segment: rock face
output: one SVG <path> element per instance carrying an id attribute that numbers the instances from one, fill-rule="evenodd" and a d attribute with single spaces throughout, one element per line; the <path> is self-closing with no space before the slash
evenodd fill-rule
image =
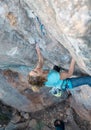
<path id="1" fill-rule="evenodd" d="M 36 62 L 35 43 L 37 42 L 42 50 L 42 52 L 45 58 L 50 67 L 53 64 L 59 64 L 64 65 L 64 63 L 68 64 L 70 57 L 68 52 L 70 52 L 72 56 L 76 59 L 77 63 L 82 70 L 90 74 L 91 69 L 90 60 L 91 60 L 90 53 L 91 46 L 90 43 L 91 39 L 90 38 L 90 22 L 91 18 L 90 11 L 90 6 L 91 2 L 89 0 L 81 2 L 77 0 L 74 0 L 72 3 L 70 0 L 66 2 L 66 1 L 56 1 L 49 0 L 51 1 L 45 0 L 46 1 L 41 0 L 35 1 L 31 0 L 19 0 L 13 1 L 1 0 L 0 3 L 0 36 L 1 34 L 0 41 L 0 58 L 1 56 L 0 67 L 2 68 L 13 67 L 25 72 L 31 67 L 32 68 Z M 67 65 L 63 66 L 67 68 Z"/>
<path id="2" fill-rule="evenodd" d="M 52 105 L 57 102 L 61 102 L 62 100 L 51 96 L 48 91 L 44 87 L 39 93 L 35 93 L 31 91 L 31 87 L 27 82 L 27 75 L 30 70 L 35 67 L 37 59 L 35 48 L 36 43 L 38 43 L 45 60 L 45 64 L 44 68 L 48 69 L 55 64 L 59 65 L 68 70 L 71 57 L 75 58 L 77 64 L 75 68 L 76 75 L 83 73 L 91 75 L 91 43 L 90 45 L 91 39 L 91 4 L 90 0 L 86 0 L 82 1 L 76 0 L 71 1 L 71 0 L 65 1 L 67 0 L 35 0 L 37 1 L 31 0 L 0 0 L 0 69 L 3 71 L 0 71 L 0 100 L 9 105 L 21 111 L 32 112 L 40 110 Z M 80 117 L 88 121 L 91 121 L 91 102 L 91 98 L 90 94 L 91 88 L 87 86 L 83 87 L 78 89 L 72 90 L 71 106 Z M 6 71 L 5 69 L 11 69 L 10 71 Z M 15 74 L 14 71 L 18 71 Z"/>
<path id="3" fill-rule="evenodd" d="M 46 29 L 51 36 L 57 41 L 61 43 L 66 49 L 70 50 L 69 51 L 76 60 L 79 66 L 84 70 L 90 74 L 91 70 L 91 66 L 90 63 L 91 59 L 90 55 L 91 47 L 90 41 L 91 43 L 91 7 L 90 9 L 91 4 L 90 0 L 86 0 L 82 1 L 76 0 L 70 1 L 72 0 L 65 1 L 67 0 L 62 1 L 58 0 L 38 0 L 35 2 L 32 1 L 34 0 L 24 0 L 29 6 L 31 8 L 36 12 L 41 19 L 44 24 Z"/>
<path id="4" fill-rule="evenodd" d="M 14 108 L 15 108 L 19 111 L 30 112 L 34 112 L 47 108 L 49 106 L 53 105 L 53 104 L 61 102 L 64 99 L 54 97 L 50 92 L 49 94 L 49 89 L 48 89 L 45 87 L 41 88 L 40 91 L 41 92 L 33 92 L 31 88 L 32 86 L 28 84 L 28 83 L 24 81 L 23 77 L 22 76 L 22 80 L 20 76 L 17 72 L 13 72 L 9 70 L 8 71 L 4 70 L 0 75 L 0 100 L 6 104 L 13 107 Z"/>

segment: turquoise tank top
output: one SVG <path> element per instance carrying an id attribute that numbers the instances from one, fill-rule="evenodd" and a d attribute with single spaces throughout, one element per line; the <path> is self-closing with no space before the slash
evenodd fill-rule
<path id="1" fill-rule="evenodd" d="M 59 90 L 61 86 L 61 89 L 66 89 L 64 88 L 62 88 L 63 81 L 65 84 L 66 80 L 61 80 L 60 77 L 60 73 L 54 70 L 52 70 L 48 73 L 47 77 L 47 81 L 43 84 L 45 84 L 45 86 L 49 87 L 53 88 L 51 87 L 59 88 Z M 69 79 L 67 82 L 69 90 L 70 88 L 71 90 L 72 86 L 71 81 Z M 64 84 L 63 87 L 65 87 Z"/>

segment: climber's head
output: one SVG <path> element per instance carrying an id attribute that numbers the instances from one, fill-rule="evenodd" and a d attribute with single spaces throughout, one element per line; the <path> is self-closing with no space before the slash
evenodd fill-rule
<path id="1" fill-rule="evenodd" d="M 45 81 L 46 81 L 46 76 L 45 72 L 41 69 L 39 68 L 35 68 L 37 69 L 34 69 L 30 72 L 28 76 L 28 80 L 29 84 L 39 86 L 37 87 L 42 87 L 43 86 Z"/>
<path id="2" fill-rule="evenodd" d="M 41 87 L 45 84 L 43 83 L 47 80 L 42 76 L 36 76 L 28 75 L 28 80 L 29 84 L 39 86 L 37 87 Z"/>

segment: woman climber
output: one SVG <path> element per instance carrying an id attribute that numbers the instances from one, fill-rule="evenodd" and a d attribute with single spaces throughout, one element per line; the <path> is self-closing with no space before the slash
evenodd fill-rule
<path id="1" fill-rule="evenodd" d="M 28 82 L 32 85 L 37 85 L 35 86 L 42 87 L 44 84 L 47 87 L 53 88 L 50 91 L 53 95 L 58 96 L 62 95 L 61 94 L 61 91 L 65 91 L 67 89 L 72 89 L 79 86 L 83 85 L 87 85 L 91 86 L 91 76 L 73 77 L 75 78 L 73 78 L 71 77 L 74 71 L 75 64 L 75 60 L 72 58 L 69 69 L 68 71 L 64 71 L 60 72 L 60 67 L 56 66 L 54 66 L 52 70 L 49 71 L 43 70 L 44 60 L 39 47 L 36 43 L 36 49 L 38 57 L 38 61 L 37 65 L 33 70 L 29 72 L 28 78 Z"/>

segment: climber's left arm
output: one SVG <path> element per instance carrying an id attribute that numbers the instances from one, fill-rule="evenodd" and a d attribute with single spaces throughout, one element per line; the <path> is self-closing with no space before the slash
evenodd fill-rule
<path id="1" fill-rule="evenodd" d="M 75 60 L 72 58 L 68 72 L 63 72 L 60 74 L 60 78 L 63 79 L 69 78 L 73 75 L 75 64 Z"/>

